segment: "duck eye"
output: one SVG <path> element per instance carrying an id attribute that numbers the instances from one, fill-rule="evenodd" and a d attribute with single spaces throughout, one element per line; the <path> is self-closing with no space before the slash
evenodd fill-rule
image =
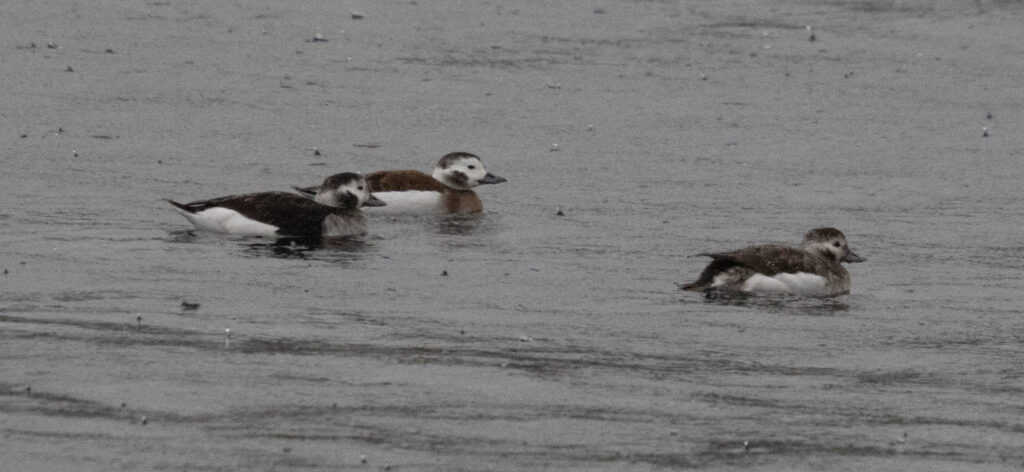
<path id="1" fill-rule="evenodd" d="M 362 186 L 358 186 L 357 189 L 358 190 L 362 191 L 365 188 Z"/>
<path id="2" fill-rule="evenodd" d="M 839 247 L 841 247 L 841 243 L 837 241 L 833 245 L 838 248 Z"/>
<path id="3" fill-rule="evenodd" d="M 476 166 L 474 165 L 470 165 L 469 164 L 468 169 L 472 170 L 476 168 Z"/>

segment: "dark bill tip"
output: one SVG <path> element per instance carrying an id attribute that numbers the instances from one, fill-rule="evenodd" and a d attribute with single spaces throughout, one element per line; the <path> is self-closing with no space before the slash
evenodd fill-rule
<path id="1" fill-rule="evenodd" d="M 850 251 L 841 261 L 849 263 L 854 263 L 866 261 L 866 258 L 860 256 Z"/>
<path id="2" fill-rule="evenodd" d="M 377 207 L 386 206 L 386 202 L 382 200 L 371 194 L 368 200 L 362 204 L 364 206 Z"/>
<path id="3" fill-rule="evenodd" d="M 479 184 L 496 184 L 506 182 L 506 179 L 495 175 L 490 173 L 487 173 L 484 178 L 479 181 Z"/>

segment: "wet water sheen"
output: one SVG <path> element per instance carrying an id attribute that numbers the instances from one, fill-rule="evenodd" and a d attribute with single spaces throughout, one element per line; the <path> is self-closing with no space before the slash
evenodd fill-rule
<path id="1" fill-rule="evenodd" d="M 24 2 L 4 7 L 0 115 L 0 367 L 0 470 L 733 470 L 1018 470 L 1024 466 L 1024 325 L 1021 274 L 1024 238 L 1020 177 L 1024 160 L 1024 47 L 1017 39 L 1024 12 L 1019 2 L 640 2 L 358 2 L 354 3 Z M 444 152 L 473 151 L 509 182 L 479 189 L 487 210 L 477 217 L 370 216 L 371 235 L 364 240 L 312 245 L 197 233 L 164 202 L 315 184 L 330 172 L 431 167 Z M 764 297 L 707 299 L 675 285 L 695 279 L 706 261 L 692 254 L 771 242 L 797 244 L 806 229 L 837 226 L 867 262 L 851 265 L 852 293 L 834 298 Z"/>

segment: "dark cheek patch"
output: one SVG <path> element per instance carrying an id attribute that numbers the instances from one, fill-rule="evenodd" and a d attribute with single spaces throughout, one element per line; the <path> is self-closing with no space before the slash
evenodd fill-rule
<path id="1" fill-rule="evenodd" d="M 461 172 L 457 171 L 452 173 L 450 177 L 451 181 L 459 185 L 463 186 L 467 185 L 468 181 L 468 176 Z"/>
<path id="2" fill-rule="evenodd" d="M 358 197 L 348 192 L 344 192 L 338 199 L 338 206 L 344 208 L 355 208 L 358 204 Z"/>

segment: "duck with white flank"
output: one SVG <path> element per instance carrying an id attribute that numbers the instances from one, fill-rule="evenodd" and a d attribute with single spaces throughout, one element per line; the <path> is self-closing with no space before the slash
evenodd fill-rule
<path id="1" fill-rule="evenodd" d="M 442 157 L 435 168 L 432 176 L 416 170 L 393 170 L 376 172 L 368 175 L 367 180 L 372 190 L 376 196 L 387 203 L 387 207 L 380 210 L 390 212 L 433 213 L 458 213 L 462 214 L 479 213 L 483 208 L 482 202 L 472 188 L 482 184 L 495 184 L 506 182 L 506 179 L 487 172 L 478 156 L 464 152 L 453 152 Z M 295 188 L 299 193 L 311 198 L 317 191 L 319 187 Z"/>
<path id="2" fill-rule="evenodd" d="M 826 296 L 848 293 L 850 289 L 850 275 L 840 262 L 861 262 L 865 259 L 850 251 L 845 235 L 835 228 L 818 228 L 807 232 L 799 248 L 774 245 L 755 246 L 729 252 L 699 254 L 713 259 L 695 282 L 681 286 L 683 290 L 700 291 L 717 290 L 731 292 L 781 293 Z"/>
<path id="3" fill-rule="evenodd" d="M 285 192 L 266 192 L 222 197 L 183 204 L 168 200 L 175 208 L 198 229 L 224 233 L 258 236 L 306 238 L 360 236 L 367 234 L 366 219 L 359 208 L 365 206 L 384 206 L 383 202 L 371 194 L 365 178 L 357 173 L 340 173 L 328 177 L 319 188 L 313 199 Z"/>

